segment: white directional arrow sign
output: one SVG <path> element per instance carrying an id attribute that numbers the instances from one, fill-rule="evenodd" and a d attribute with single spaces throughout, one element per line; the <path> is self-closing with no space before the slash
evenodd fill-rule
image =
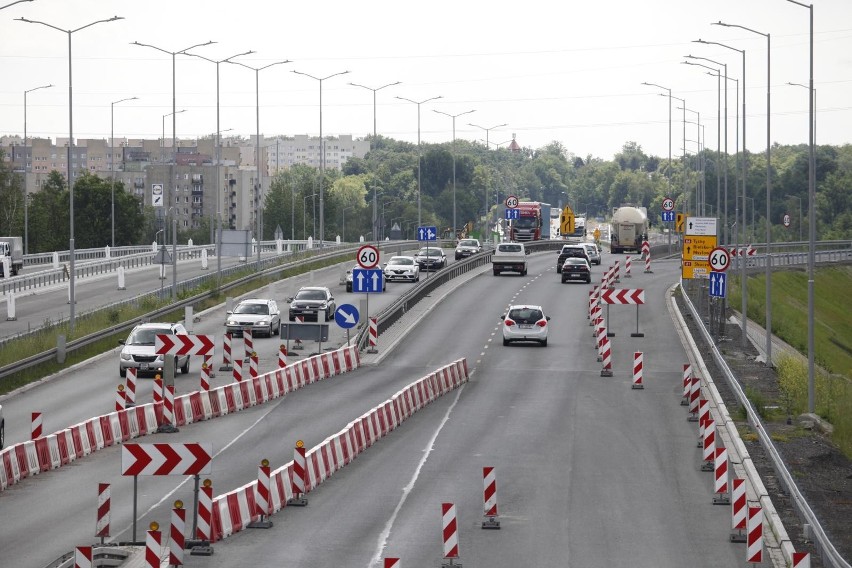
<path id="1" fill-rule="evenodd" d="M 384 285 L 383 273 L 381 269 L 361 269 L 355 268 L 353 271 L 353 284 L 352 291 L 358 293 L 375 293 L 383 291 Z"/>
<path id="2" fill-rule="evenodd" d="M 350 324 L 353 325 L 357 323 L 357 321 L 353 313 L 347 312 L 341 306 L 337 311 L 341 316 L 346 324 Z"/>

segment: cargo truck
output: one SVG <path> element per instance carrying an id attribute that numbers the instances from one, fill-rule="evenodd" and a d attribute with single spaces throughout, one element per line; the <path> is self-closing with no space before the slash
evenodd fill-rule
<path id="1" fill-rule="evenodd" d="M 621 206 L 614 211 L 611 223 L 612 231 L 610 242 L 611 253 L 635 252 L 640 253 L 642 244 L 647 238 L 648 226 L 647 210 L 645 207 Z"/>
<path id="2" fill-rule="evenodd" d="M 550 221 L 551 211 L 551 205 L 547 203 L 537 202 L 519 202 L 517 207 L 519 218 L 511 220 L 509 235 L 512 242 L 526 242 L 544 240 L 550 239 L 551 227 Z"/>
<path id="3" fill-rule="evenodd" d="M 5 259 L 8 259 L 9 271 L 11 276 L 15 276 L 23 271 L 23 249 L 21 237 L 0 237 L 0 276 L 5 277 L 10 276 L 4 273 L 6 263 Z"/>

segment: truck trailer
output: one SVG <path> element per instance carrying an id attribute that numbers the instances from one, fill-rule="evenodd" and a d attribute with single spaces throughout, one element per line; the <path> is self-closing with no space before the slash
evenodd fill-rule
<path id="1" fill-rule="evenodd" d="M 0 276 L 5 277 L 18 275 L 23 269 L 24 262 L 22 241 L 21 237 L 0 237 Z M 5 274 L 5 267 L 8 260 L 9 270 L 10 274 Z"/>
<path id="2" fill-rule="evenodd" d="M 645 207 L 621 206 L 614 211 L 611 223 L 612 231 L 610 242 L 611 253 L 635 252 L 640 253 L 642 244 L 647 238 L 648 228 L 647 210 Z"/>

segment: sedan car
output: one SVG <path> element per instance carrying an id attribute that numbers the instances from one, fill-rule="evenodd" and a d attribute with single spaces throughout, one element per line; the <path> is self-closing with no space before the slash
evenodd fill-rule
<path id="1" fill-rule="evenodd" d="M 397 280 L 414 282 L 418 282 L 420 278 L 420 267 L 412 256 L 392 256 L 383 268 L 385 281 L 392 281 Z"/>
<path id="2" fill-rule="evenodd" d="M 503 342 L 504 346 L 516 341 L 525 341 L 538 342 L 541 346 L 546 347 L 548 338 L 548 326 L 549 316 L 545 316 L 541 306 L 533 305 L 512 305 L 503 317 Z"/>
<path id="3" fill-rule="evenodd" d="M 253 334 L 260 334 L 270 337 L 280 332 L 280 311 L 275 301 L 268 299 L 245 299 L 238 303 L 233 310 L 227 312 L 226 324 L 226 331 L 236 336 L 241 336 L 244 328 L 250 328 Z"/>
<path id="4" fill-rule="evenodd" d="M 600 265 L 602 260 L 600 251 L 597 245 L 593 243 L 582 243 L 582 245 L 586 250 L 590 263 Z"/>
<path id="5" fill-rule="evenodd" d="M 123 346 L 120 353 L 120 359 L 119 376 L 126 377 L 127 368 L 136 368 L 139 375 L 147 373 L 154 374 L 161 374 L 164 369 L 164 355 L 156 355 L 155 350 L 155 341 L 156 335 L 187 335 L 188 333 L 185 327 L 179 323 L 145 323 L 135 326 L 126 340 L 118 340 Z M 184 374 L 189 373 L 190 355 L 175 357 L 175 374 L 178 369 Z"/>
<path id="6" fill-rule="evenodd" d="M 462 239 L 458 244 L 455 250 L 455 260 L 459 260 L 478 253 L 482 251 L 482 244 L 476 239 Z"/>
<path id="7" fill-rule="evenodd" d="M 356 265 L 347 270 L 344 276 L 345 283 L 347 292 L 353 292 L 353 278 L 354 270 L 363 268 L 357 264 Z M 382 282 L 382 291 L 386 291 L 386 285 L 387 279 L 386 275 Z"/>
<path id="8" fill-rule="evenodd" d="M 437 270 L 443 268 L 447 265 L 447 260 L 443 249 L 436 247 L 423 247 L 414 256 L 415 261 L 419 266 L 421 270 Z"/>
<path id="9" fill-rule="evenodd" d="M 326 287 L 302 287 L 293 298 L 287 298 L 290 305 L 288 318 L 291 322 L 296 321 L 297 316 L 307 319 L 312 319 L 319 321 L 320 312 L 324 314 L 324 321 L 329 321 L 333 319 L 336 308 L 336 304 L 333 296 L 330 290 Z"/>
<path id="10" fill-rule="evenodd" d="M 565 259 L 561 271 L 561 282 L 564 283 L 571 281 L 580 281 L 591 282 L 591 270 L 588 262 L 584 259 L 577 257 L 570 257 Z"/>

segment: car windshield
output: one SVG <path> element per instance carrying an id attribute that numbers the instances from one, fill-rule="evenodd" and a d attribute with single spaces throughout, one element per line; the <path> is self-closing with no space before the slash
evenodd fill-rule
<path id="1" fill-rule="evenodd" d="M 463 246 L 474 247 L 480 246 L 476 240 L 462 240 L 459 244 L 459 246 Z"/>
<path id="2" fill-rule="evenodd" d="M 134 330 L 126 343 L 133 345 L 154 345 L 156 335 L 173 335 L 172 330 L 168 328 L 145 328 L 143 329 Z"/>
<path id="3" fill-rule="evenodd" d="M 327 300 L 326 295 L 324 291 L 320 290 L 301 290 L 296 294 L 295 300 Z"/>
<path id="4" fill-rule="evenodd" d="M 402 257 L 395 257 L 391 258 L 388 264 L 391 265 L 414 265 L 413 259 Z"/>
<path id="5" fill-rule="evenodd" d="M 248 314 L 265 315 L 269 313 L 268 305 L 264 303 L 265 304 L 255 303 L 242 303 L 237 306 L 234 310 L 234 314 Z"/>
<path id="6" fill-rule="evenodd" d="M 533 324 L 542 319 L 543 317 L 541 310 L 533 308 L 517 308 L 510 311 L 507 318 L 519 324 Z"/>
<path id="7" fill-rule="evenodd" d="M 521 245 L 515 244 L 507 244 L 505 245 L 501 245 L 497 248 L 501 252 L 521 252 Z"/>

